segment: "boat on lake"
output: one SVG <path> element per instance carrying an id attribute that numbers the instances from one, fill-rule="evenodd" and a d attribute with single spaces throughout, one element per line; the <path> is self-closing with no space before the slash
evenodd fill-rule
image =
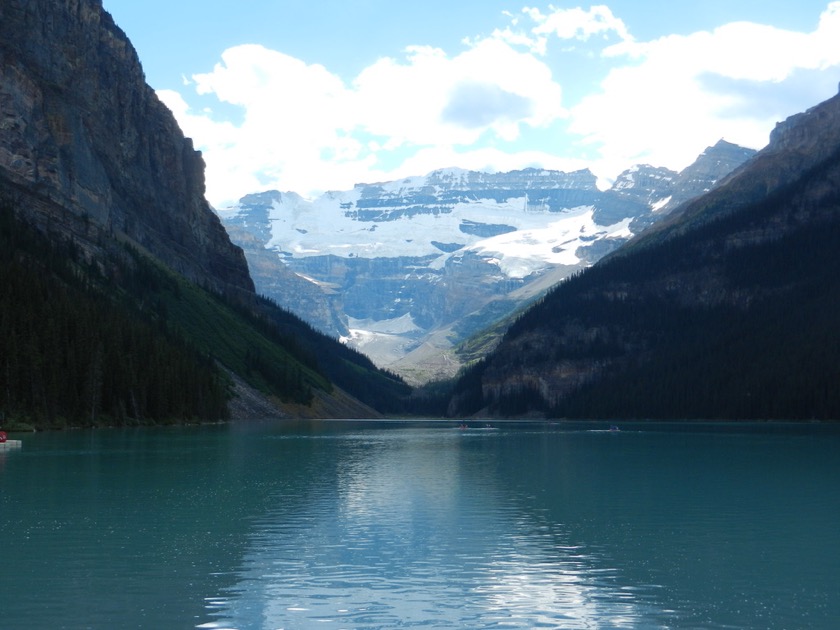
<path id="1" fill-rule="evenodd" d="M 22 445 L 22 441 L 18 440 L 11 440 L 7 439 L 7 435 L 4 431 L 0 431 L 0 449 L 5 450 L 5 449 L 20 448 Z"/>

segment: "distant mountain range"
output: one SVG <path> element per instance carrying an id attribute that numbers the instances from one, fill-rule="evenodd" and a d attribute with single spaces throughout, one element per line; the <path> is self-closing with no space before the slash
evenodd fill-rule
<path id="1" fill-rule="evenodd" d="M 529 303 L 559 281 L 599 260 L 685 201 L 713 189 L 716 182 L 752 156 L 755 152 L 720 140 L 681 173 L 642 164 L 623 172 L 609 190 L 599 190 L 594 174 L 587 169 L 571 173 L 533 169 L 492 174 L 450 168 L 398 181 L 358 185 L 349 191 L 329 192 L 311 201 L 293 193 L 267 192 L 245 196 L 237 205 L 217 210 L 233 241 L 243 248 L 257 289 L 324 332 L 342 338 L 380 363 L 416 382 L 454 374 L 461 363 L 452 347 L 476 332 Z"/>
<path id="2" fill-rule="evenodd" d="M 837 419 L 840 415 L 840 121 L 840 95 L 776 126 L 768 146 L 722 181 L 714 190 L 677 208 L 669 216 L 584 273 L 561 284 L 509 327 L 500 346 L 460 377 L 448 402 L 448 412 L 457 415 L 503 416 L 546 415 L 556 417 L 744 419 Z"/>

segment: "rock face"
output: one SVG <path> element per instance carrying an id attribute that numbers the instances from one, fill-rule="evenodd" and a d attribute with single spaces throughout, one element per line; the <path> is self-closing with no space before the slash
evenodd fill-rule
<path id="1" fill-rule="evenodd" d="M 689 200 L 700 196 L 710 191 L 714 185 L 725 176 L 730 174 L 755 155 L 755 151 L 721 140 L 701 154 L 695 162 L 682 171 L 674 182 L 672 190 L 672 197 L 664 209 L 673 209 Z"/>
<path id="2" fill-rule="evenodd" d="M 540 412 L 575 417 L 828 419 L 840 413 L 837 360 L 840 338 L 836 323 L 840 296 L 840 95 L 778 125 L 768 146 L 738 168 L 710 192 L 675 209 L 670 216 L 597 265 L 559 287 L 511 326 L 504 341 L 458 385 L 449 409 L 454 413 L 515 415 Z"/>
<path id="3" fill-rule="evenodd" d="M 4 0 L 0 6 L 0 180 L 6 193 L 24 197 L 34 220 L 73 235 L 93 253 L 103 233 L 133 243 L 190 279 L 220 293 L 253 292 L 253 286 L 241 248 L 234 246 L 204 198 L 204 162 L 189 140 L 184 137 L 172 115 L 147 84 L 134 48 L 98 0 Z"/>
<path id="4" fill-rule="evenodd" d="M 330 192 L 310 202 L 293 193 L 268 192 L 246 196 L 236 206 L 219 210 L 234 241 L 245 249 L 258 290 L 329 334 L 341 336 L 379 362 L 416 382 L 457 370 L 459 362 L 448 353 L 455 343 L 533 300 L 558 281 L 596 261 L 663 216 L 680 200 L 702 193 L 755 152 L 720 141 L 682 173 L 644 165 L 626 170 L 609 190 L 601 191 L 589 169 L 569 173 L 535 169 L 490 174 L 450 168 L 399 181 L 357 185 L 352 191 Z"/>

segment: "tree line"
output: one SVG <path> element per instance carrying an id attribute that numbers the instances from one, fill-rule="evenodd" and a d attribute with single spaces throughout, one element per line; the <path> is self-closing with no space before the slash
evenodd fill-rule
<path id="1" fill-rule="evenodd" d="M 731 200 L 723 211 L 693 218 L 691 229 L 640 243 L 560 284 L 510 326 L 498 350 L 465 371 L 453 388 L 450 409 L 461 416 L 479 412 L 512 416 L 538 412 L 550 417 L 595 418 L 840 419 L 840 329 L 837 325 L 840 301 L 840 191 L 836 185 L 840 154 L 769 197 L 740 206 Z M 528 385 L 499 394 L 487 388 L 506 367 L 520 365 L 546 370 L 561 361 L 571 365 L 578 361 L 602 366 L 597 377 L 550 401 Z"/>
<path id="2" fill-rule="evenodd" d="M 180 338 L 167 332 L 151 318 L 141 317 L 130 305 L 105 288 L 97 265 L 87 263 L 76 246 L 67 239 L 48 238 L 16 217 L 8 202 L 0 210 L 0 408 L 9 424 L 26 424 L 36 427 L 54 427 L 224 419 L 227 415 L 227 387 L 209 356 L 202 355 Z"/>

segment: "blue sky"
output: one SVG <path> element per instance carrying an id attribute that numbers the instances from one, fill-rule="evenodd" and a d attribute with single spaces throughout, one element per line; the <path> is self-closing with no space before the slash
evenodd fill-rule
<path id="1" fill-rule="evenodd" d="M 507 170 L 531 166 L 569 170 L 589 166 L 605 183 L 636 162 L 681 169 L 720 138 L 755 148 L 763 147 L 775 123 L 837 93 L 840 72 L 840 1 L 708 0 L 702 3 L 654 0 L 619 0 L 599 5 L 565 2 L 520 4 L 503 0 L 399 2 L 392 0 L 165 0 L 102 0 L 137 49 L 148 80 L 204 154 L 207 165 L 207 195 L 219 207 L 246 194 L 272 188 L 311 196 L 321 191 L 349 189 L 354 183 L 389 180 L 453 166 L 483 170 Z"/>

